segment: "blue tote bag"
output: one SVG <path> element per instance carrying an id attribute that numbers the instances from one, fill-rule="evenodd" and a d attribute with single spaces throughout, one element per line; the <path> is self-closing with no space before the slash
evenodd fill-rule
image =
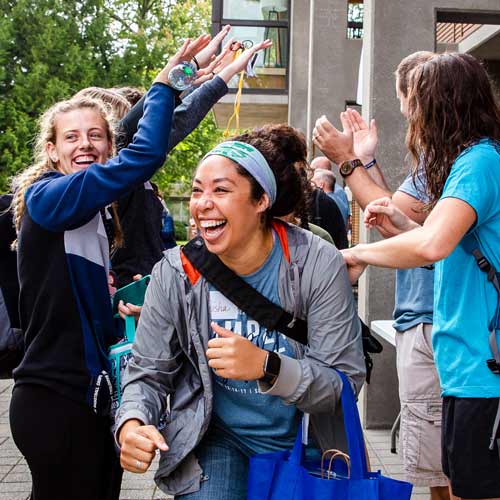
<path id="1" fill-rule="evenodd" d="M 259 454 L 250 459 L 247 500 L 397 500 L 411 500 L 412 484 L 382 476 L 381 471 L 368 473 L 362 429 L 353 391 L 344 373 L 338 372 L 343 382 L 341 399 L 351 467 L 346 467 L 344 462 L 337 458 L 333 459 L 333 470 L 324 477 L 322 465 L 305 462 L 302 440 L 302 426 L 300 426 L 293 450 L 275 453 Z"/>

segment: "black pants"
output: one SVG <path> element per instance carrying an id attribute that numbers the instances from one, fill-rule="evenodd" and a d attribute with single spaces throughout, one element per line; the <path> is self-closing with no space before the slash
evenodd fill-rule
<path id="1" fill-rule="evenodd" d="M 31 500 L 118 500 L 120 491 L 122 471 L 114 447 L 109 418 L 98 417 L 89 407 L 70 400 L 42 386 L 32 385 L 21 385 L 14 388 L 10 409 L 10 426 L 15 443 L 26 459 L 30 468 L 33 482 Z"/>
<path id="2" fill-rule="evenodd" d="M 443 397 L 442 456 L 443 471 L 450 480 L 453 495 L 463 498 L 474 499 L 495 498 L 500 497 L 500 451 L 499 447 L 500 433 L 496 435 L 493 450 L 489 449 L 491 435 L 500 398 L 467 398 Z"/>

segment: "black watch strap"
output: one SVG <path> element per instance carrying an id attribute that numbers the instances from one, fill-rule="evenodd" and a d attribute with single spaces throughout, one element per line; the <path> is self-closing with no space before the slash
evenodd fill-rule
<path id="1" fill-rule="evenodd" d="M 347 177 L 352 174 L 355 168 L 359 167 L 363 167 L 363 163 L 358 159 L 356 157 L 356 159 L 345 161 L 339 166 L 339 172 L 343 178 Z"/>
<path id="2" fill-rule="evenodd" d="M 280 356 L 276 353 L 269 350 L 265 360 L 263 369 L 264 373 L 260 380 L 266 382 L 270 384 L 274 383 L 278 377 L 280 373 L 281 364 L 281 360 Z"/>

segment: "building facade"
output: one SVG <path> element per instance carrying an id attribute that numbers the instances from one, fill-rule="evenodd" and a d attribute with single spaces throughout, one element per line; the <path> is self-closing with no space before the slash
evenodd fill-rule
<path id="1" fill-rule="evenodd" d="M 377 155 L 389 185 L 395 190 L 405 175 L 405 125 L 395 93 L 394 71 L 402 58 L 418 50 L 440 51 L 453 50 L 470 53 L 483 60 L 494 81 L 500 89 L 500 0 L 320 0 L 213 0 L 213 32 L 228 23 L 234 26 L 233 33 L 236 38 L 255 42 L 267 38 L 274 39 L 273 48 L 260 55 L 256 63 L 258 79 L 246 78 L 243 89 L 240 126 L 244 128 L 270 122 L 284 122 L 301 129 L 308 139 L 311 158 L 318 154 L 311 142 L 312 129 L 317 118 L 324 114 L 335 124 L 339 125 L 339 113 L 349 106 L 359 106 L 365 119 L 377 118 L 380 140 Z M 388 346 L 382 354 L 376 356 L 372 382 L 363 395 L 364 424 L 368 427 L 386 427 L 392 423 L 399 410 L 394 350 Z M 359 314 L 368 324 L 373 320 L 391 318 L 394 301 L 394 272 L 370 267 L 359 282 Z M 234 92 L 216 106 L 215 113 L 219 126 L 224 128 L 233 111 Z M 360 228 L 359 241 L 370 242 L 378 239 L 378 235 Z M 238 84 L 236 80 L 231 84 L 235 92 Z"/>

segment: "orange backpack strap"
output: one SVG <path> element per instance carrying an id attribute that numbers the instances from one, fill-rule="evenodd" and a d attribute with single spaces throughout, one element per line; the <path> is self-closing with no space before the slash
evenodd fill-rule
<path id="1" fill-rule="evenodd" d="M 284 223 L 278 220 L 274 219 L 271 223 L 273 228 L 276 232 L 280 241 L 284 255 L 288 262 L 291 262 L 286 227 Z"/>
<path id="2" fill-rule="evenodd" d="M 201 274 L 191 263 L 186 257 L 181 249 L 180 253 L 181 261 L 184 271 L 192 285 L 194 286 L 198 280 L 200 278 Z"/>

